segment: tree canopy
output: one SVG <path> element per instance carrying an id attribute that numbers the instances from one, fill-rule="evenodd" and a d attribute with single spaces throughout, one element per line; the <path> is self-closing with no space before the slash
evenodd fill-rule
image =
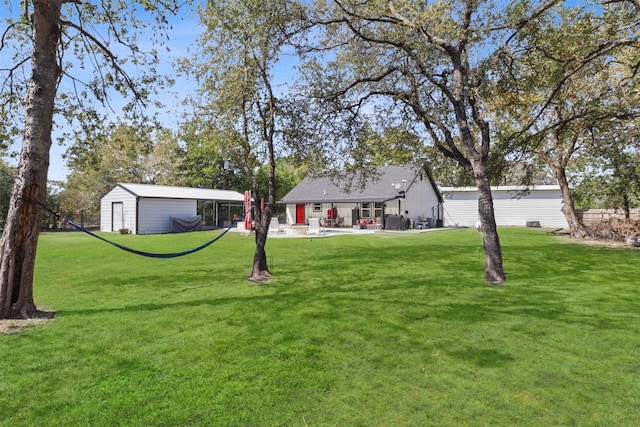
<path id="1" fill-rule="evenodd" d="M 183 62 L 183 69 L 195 74 L 200 84 L 198 96 L 194 111 L 198 130 L 191 135 L 201 141 L 213 141 L 220 150 L 223 161 L 230 165 L 242 164 L 245 175 L 251 184 L 253 200 L 265 199 L 265 210 L 255 209 L 251 213 L 255 226 L 256 249 L 252 270 L 249 276 L 250 281 L 261 282 L 270 278 L 265 248 L 269 223 L 276 209 L 276 154 L 285 152 L 286 133 L 283 128 L 285 107 L 274 86 L 274 67 L 285 50 L 290 47 L 289 39 L 297 30 L 300 7 L 297 2 L 282 0 L 266 2 L 258 0 L 240 0 L 236 1 L 210 2 L 200 12 L 202 22 L 206 28 L 200 37 L 198 53 Z M 266 165 L 267 187 L 262 187 L 257 175 L 258 167 Z"/>
<path id="2" fill-rule="evenodd" d="M 588 163 L 588 156 L 603 139 L 599 134 L 613 123 L 633 119 L 640 114 L 637 72 L 640 59 L 638 52 L 639 21 L 637 12 L 628 2 L 612 3 L 602 6 L 597 3 L 568 6 L 557 1 L 547 12 L 524 24 L 523 30 L 514 35 L 493 59 L 491 66 L 499 76 L 493 89 L 498 96 L 496 103 L 496 121 L 505 141 L 523 155 L 532 154 L 546 163 L 561 187 L 564 201 L 563 210 L 573 236 L 579 237 L 587 234 L 575 211 L 573 197 L 567 173 L 577 162 Z"/>

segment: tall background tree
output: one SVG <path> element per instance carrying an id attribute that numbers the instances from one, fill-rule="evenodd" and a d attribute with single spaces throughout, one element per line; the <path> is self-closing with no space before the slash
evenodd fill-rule
<path id="1" fill-rule="evenodd" d="M 210 188 L 231 189 L 242 193 L 251 186 L 244 172 L 242 161 L 225 147 L 226 139 L 223 137 L 219 138 L 214 132 L 210 132 L 208 124 L 203 126 L 202 121 L 197 116 L 182 123 L 179 133 L 179 137 L 183 143 L 181 148 L 180 161 L 181 174 L 187 185 L 199 188 Z"/>
<path id="2" fill-rule="evenodd" d="M 97 219 L 100 199 L 117 183 L 122 182 L 162 185 L 178 185 L 185 184 L 187 180 L 183 177 L 181 147 L 177 138 L 172 131 L 151 124 L 138 126 L 110 124 L 97 133 L 97 128 L 89 135 L 77 135 L 77 139 L 67 152 L 68 166 L 70 172 L 61 195 L 61 212 L 73 219 L 80 220 L 83 214 Z"/>
<path id="3" fill-rule="evenodd" d="M 385 121 L 395 120 L 411 124 L 424 143 L 434 145 L 441 154 L 457 162 L 478 191 L 478 214 L 482 227 L 483 244 L 485 252 L 485 278 L 488 283 L 501 285 L 505 280 L 501 247 L 494 214 L 489 166 L 492 141 L 492 130 L 489 115 L 493 94 L 490 89 L 494 71 L 487 67 L 490 58 L 510 33 L 518 31 L 517 24 L 508 21 L 512 10 L 505 5 L 468 0 L 445 2 L 369 1 L 334 0 L 316 2 L 315 31 L 311 33 L 316 41 L 309 50 L 308 84 L 315 88 L 319 97 L 335 108 L 349 109 L 355 116 L 384 110 Z M 522 8 L 520 16 L 522 20 L 533 20 L 546 9 L 543 5 L 537 8 L 531 7 Z"/>
<path id="4" fill-rule="evenodd" d="M 603 131 L 624 121 L 633 120 L 640 112 L 637 71 L 640 58 L 638 51 L 639 22 L 637 11 L 627 2 L 612 3 L 605 7 L 596 2 L 589 4 L 567 6 L 557 1 L 546 13 L 531 21 L 523 22 L 521 31 L 515 33 L 494 57 L 494 68 L 500 77 L 492 90 L 499 95 L 494 106 L 496 119 L 499 124 L 503 140 L 521 154 L 534 156 L 544 161 L 553 174 L 561 188 L 564 204 L 562 209 L 573 237 L 584 237 L 588 233 L 577 215 L 568 174 L 579 164 L 588 164 L 588 159 L 605 140 Z M 623 138 L 612 138 L 607 145 L 625 143 Z"/>
<path id="5" fill-rule="evenodd" d="M 283 125 L 284 102 L 280 100 L 275 81 L 276 77 L 274 68 L 289 45 L 289 39 L 296 29 L 300 9 L 295 1 L 277 0 L 266 2 L 258 0 L 231 0 L 219 2 L 209 2 L 201 12 L 201 19 L 206 28 L 200 39 L 198 55 L 183 63 L 185 70 L 195 72 L 200 84 L 198 104 L 195 115 L 199 121 L 200 139 L 216 139 L 223 157 L 232 163 L 241 162 L 246 176 L 250 182 L 255 203 L 252 216 L 255 226 L 255 238 L 256 248 L 249 280 L 255 282 L 263 282 L 269 280 L 271 276 L 267 261 L 266 246 L 269 225 L 276 208 L 276 155 L 284 152 L 283 147 L 285 140 Z M 257 175 L 258 167 L 266 164 L 267 186 L 261 186 Z"/>
<path id="6" fill-rule="evenodd" d="M 60 0 L 5 1 L 11 16 L 3 25 L 0 49 L 12 59 L 12 63 L 2 67 L 0 80 L 3 96 L 0 114 L 4 138 L 13 138 L 17 133 L 22 135 L 22 148 L 16 172 L 5 226 L 0 245 L 0 318 L 28 318 L 37 315 L 38 311 L 33 298 L 33 274 L 37 244 L 47 192 L 46 187 L 53 126 L 56 107 L 68 100 L 74 112 L 80 111 L 92 94 L 99 101 L 108 102 L 110 90 L 114 89 L 141 102 L 149 93 L 149 84 L 154 84 L 153 73 L 147 74 L 143 70 L 157 62 L 157 52 L 145 52 L 141 50 L 138 36 L 149 22 L 155 22 L 157 31 L 144 31 L 155 36 L 167 34 L 167 15 L 176 11 L 176 1 L 138 3 L 105 1 L 97 3 Z M 73 76 L 74 67 L 79 66 L 93 67 L 93 78 L 85 80 Z M 70 81 L 70 93 L 59 94 L 58 90 L 62 80 Z M 126 72 L 130 64 L 132 72 Z"/>
<path id="7" fill-rule="evenodd" d="M 614 126 L 606 122 L 593 137 L 600 139 L 591 145 L 587 161 L 580 163 L 580 167 L 577 173 L 576 186 L 574 190 L 577 199 L 581 206 L 586 207 L 618 210 L 622 211 L 626 219 L 630 219 L 631 209 L 640 206 L 640 139 L 637 123 L 630 122 Z"/>

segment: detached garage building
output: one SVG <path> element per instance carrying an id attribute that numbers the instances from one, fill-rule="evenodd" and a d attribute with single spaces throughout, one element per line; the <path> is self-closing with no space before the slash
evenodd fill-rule
<path id="1" fill-rule="evenodd" d="M 515 186 L 504 186 L 492 187 L 492 193 L 494 204 L 496 222 L 498 226 L 515 226 L 538 225 L 542 227 L 563 228 L 569 228 L 562 211 L 563 201 L 559 185 L 540 185 L 527 188 Z M 477 189 L 473 187 L 446 187 L 441 189 L 444 198 L 445 226 L 465 226 L 474 227 L 479 218 Z"/>
<path id="2" fill-rule="evenodd" d="M 234 191 L 153 185 L 119 183 L 101 199 L 100 218 L 100 231 L 109 232 L 127 229 L 130 234 L 147 234 L 168 233 L 176 230 L 180 223 L 188 228 L 198 229 L 203 226 L 220 227 L 230 224 L 234 216 L 242 215 L 244 195 Z M 200 221 L 200 227 L 196 224 Z"/>

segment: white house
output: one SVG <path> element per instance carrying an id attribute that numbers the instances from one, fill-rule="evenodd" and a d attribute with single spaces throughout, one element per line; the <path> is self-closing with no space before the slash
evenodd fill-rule
<path id="1" fill-rule="evenodd" d="M 139 184 L 118 183 L 101 199 L 100 218 L 100 231 L 110 232 L 125 229 L 134 234 L 144 234 L 167 233 L 172 231 L 172 222 L 177 223 L 174 219 L 194 222 L 197 216 L 204 225 L 217 226 L 229 225 L 234 215 L 240 215 L 243 210 L 244 195 L 234 191 L 153 185 Z"/>
<path id="2" fill-rule="evenodd" d="M 309 218 L 318 218 L 329 226 L 362 227 L 372 228 L 385 226 L 390 227 L 393 221 L 395 228 L 398 219 L 411 220 L 412 224 L 426 227 L 442 226 L 442 197 L 431 175 L 426 168 L 416 168 L 401 166 L 385 166 L 375 169 L 363 187 L 357 183 L 349 183 L 336 181 L 327 176 L 315 177 L 307 177 L 277 203 L 286 205 L 286 223 L 291 224 L 308 224 Z"/>
<path id="3" fill-rule="evenodd" d="M 498 226 L 514 226 L 538 225 L 542 227 L 569 228 L 562 211 L 563 201 L 559 185 L 540 185 L 531 187 L 505 186 L 492 187 L 492 193 L 494 204 L 496 222 Z M 478 220 L 478 202 L 477 189 L 473 187 L 442 187 L 441 191 L 444 198 L 444 221 L 446 226 L 475 226 Z"/>

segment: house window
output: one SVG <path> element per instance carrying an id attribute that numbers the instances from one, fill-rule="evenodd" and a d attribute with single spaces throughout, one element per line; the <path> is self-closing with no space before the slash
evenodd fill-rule
<path id="1" fill-rule="evenodd" d="M 372 218 L 371 214 L 372 214 L 371 208 L 371 204 L 369 203 L 362 203 L 361 206 L 360 218 Z"/>
<path id="2" fill-rule="evenodd" d="M 313 212 L 321 212 L 322 210 L 322 204 L 320 203 L 314 203 L 313 206 Z"/>
<path id="3" fill-rule="evenodd" d="M 380 217 L 380 219 L 383 215 L 382 212 L 383 208 L 383 204 L 381 203 L 375 203 L 374 206 L 374 217 L 376 218 Z"/>
<path id="4" fill-rule="evenodd" d="M 382 203 L 362 203 L 360 210 L 360 218 L 365 218 L 369 219 L 373 218 L 382 217 L 383 205 Z"/>

